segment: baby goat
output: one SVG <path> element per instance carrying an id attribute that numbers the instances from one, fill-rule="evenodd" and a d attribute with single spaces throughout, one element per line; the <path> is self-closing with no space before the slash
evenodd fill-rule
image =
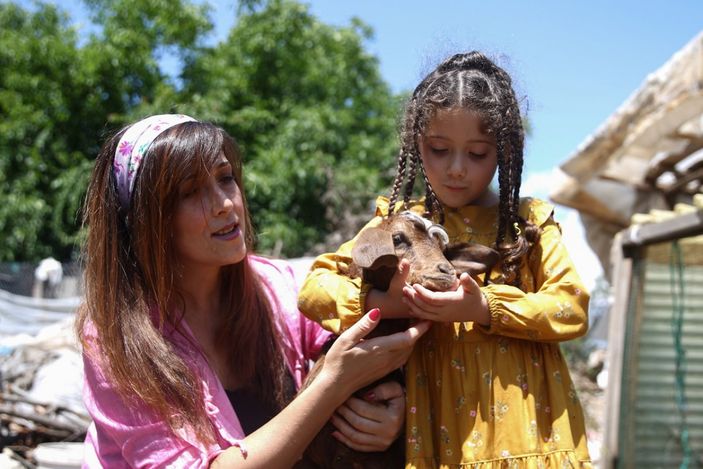
<path id="1" fill-rule="evenodd" d="M 441 225 L 436 225 L 412 212 L 404 211 L 387 217 L 376 227 L 366 228 L 360 233 L 352 250 L 352 262 L 347 273 L 352 278 L 361 277 L 375 288 L 386 291 L 401 259 L 409 259 L 408 284 L 420 284 L 433 291 L 445 291 L 455 286 L 458 275 L 465 272 L 473 276 L 487 272 L 498 262 L 499 254 L 494 250 L 482 245 L 466 243 L 450 244 L 447 233 Z M 391 469 L 404 467 L 404 438 L 399 438 L 384 452 L 359 452 L 348 447 L 333 437 L 334 426 L 328 422 L 307 448 L 302 460 L 296 465 L 297 469 L 327 468 L 344 469 Z M 368 337 L 391 334 L 407 329 L 408 319 L 384 319 Z M 312 381 L 324 362 L 323 354 L 315 364 L 303 386 Z M 401 373 L 394 373 L 380 381 L 394 379 L 403 382 Z M 356 395 L 361 396 L 377 382 L 358 391 Z"/>

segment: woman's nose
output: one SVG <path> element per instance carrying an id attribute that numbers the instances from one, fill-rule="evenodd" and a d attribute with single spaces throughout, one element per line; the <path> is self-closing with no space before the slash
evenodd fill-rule
<path id="1" fill-rule="evenodd" d="M 227 192 L 222 189 L 219 185 L 213 185 L 208 192 L 209 194 L 209 202 L 211 210 L 214 215 L 218 215 L 222 213 L 225 213 L 232 209 L 233 203 Z"/>

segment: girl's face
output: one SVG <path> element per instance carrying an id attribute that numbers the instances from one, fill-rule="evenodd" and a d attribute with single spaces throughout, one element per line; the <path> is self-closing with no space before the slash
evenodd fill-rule
<path id="1" fill-rule="evenodd" d="M 477 114 L 456 108 L 439 110 L 429 123 L 427 131 L 420 143 L 422 161 L 429 181 L 435 193 L 441 202 L 451 208 L 458 208 L 467 205 L 489 205 L 495 203 L 495 196 L 489 191 L 489 185 L 493 178 L 497 167 L 496 142 L 494 135 L 485 133 L 482 127 L 482 121 Z"/>
<path id="2" fill-rule="evenodd" d="M 192 179 L 185 181 L 181 187 L 175 215 L 175 250 L 184 271 L 191 272 L 203 267 L 212 267 L 217 268 L 242 261 L 247 253 L 244 231 L 245 227 L 244 208 L 241 193 L 235 179 L 229 162 L 222 153 L 215 166 L 203 182 Z"/>

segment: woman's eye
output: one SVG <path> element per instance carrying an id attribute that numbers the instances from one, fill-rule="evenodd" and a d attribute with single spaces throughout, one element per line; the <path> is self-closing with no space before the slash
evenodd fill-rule
<path id="1" fill-rule="evenodd" d="M 179 194 L 181 198 L 187 198 L 192 196 L 196 194 L 198 190 L 198 186 L 188 186 L 181 189 L 180 194 Z"/>

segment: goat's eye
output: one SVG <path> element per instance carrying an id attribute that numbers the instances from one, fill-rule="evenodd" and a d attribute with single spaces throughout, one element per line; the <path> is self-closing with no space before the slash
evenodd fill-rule
<path id="1" fill-rule="evenodd" d="M 392 237 L 393 243 L 395 247 L 396 247 L 409 244 L 408 239 L 405 235 L 404 233 L 394 233 Z"/>

